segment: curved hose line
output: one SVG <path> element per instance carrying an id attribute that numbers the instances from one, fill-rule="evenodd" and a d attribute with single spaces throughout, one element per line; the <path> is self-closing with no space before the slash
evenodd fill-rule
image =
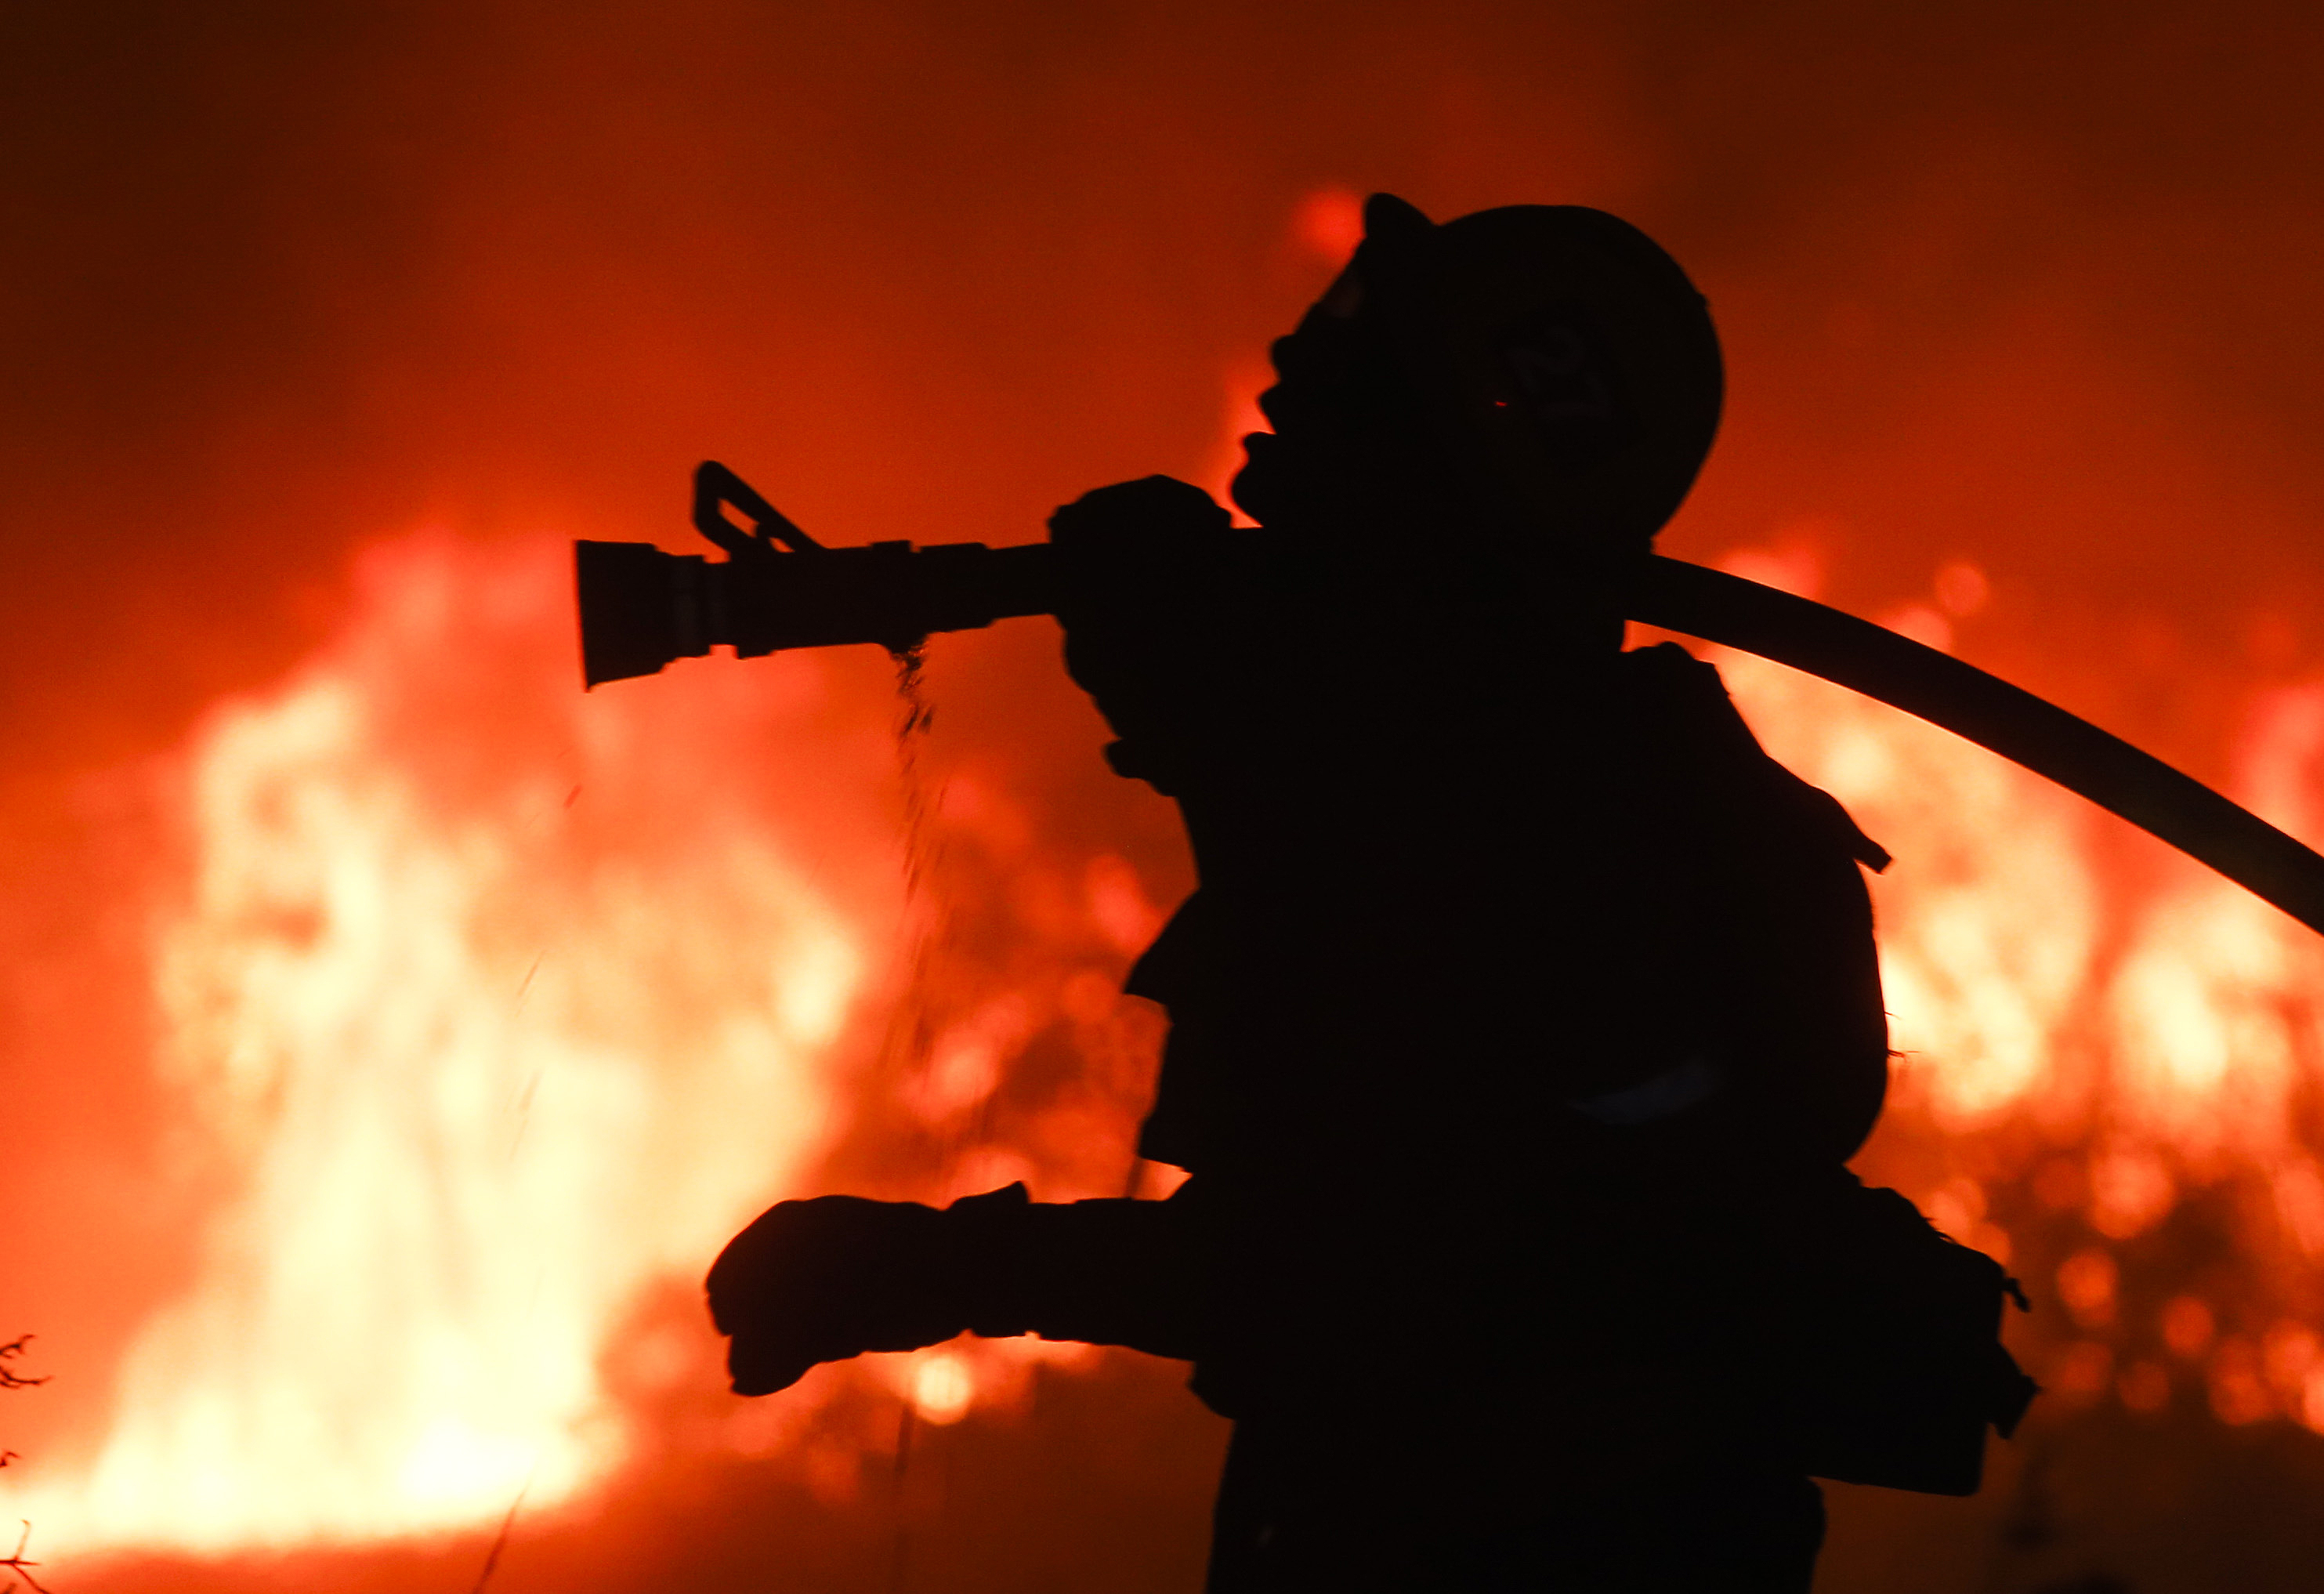
<path id="1" fill-rule="evenodd" d="M 1947 654 L 1825 605 L 1729 574 L 1656 556 L 1645 564 L 1625 607 L 1629 618 L 1771 659 L 1901 709 L 2031 769 L 2152 834 L 2257 895 L 2312 929 L 2324 933 L 2324 857 L 2197 780 L 2077 716 Z"/>

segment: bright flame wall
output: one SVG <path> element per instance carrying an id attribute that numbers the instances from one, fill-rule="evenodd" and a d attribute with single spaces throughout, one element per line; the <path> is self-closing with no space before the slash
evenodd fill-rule
<path id="1" fill-rule="evenodd" d="M 831 1129 L 841 1042 L 886 975 L 899 917 L 881 879 L 899 879 L 876 797 L 890 758 L 880 723 L 825 734 L 830 671 L 811 659 L 757 679 L 693 674 L 655 696 L 583 697 L 573 683 L 566 548 L 548 539 L 485 554 L 437 535 L 385 545 L 364 558 L 347 630 L 274 690 L 222 705 L 198 730 L 179 769 L 191 877 L 153 928 L 161 1071 L 183 1113 L 174 1156 L 222 1188 L 193 1289 L 144 1322 L 121 1371 L 118 1416 L 86 1484 L 28 1504 L 81 1542 L 223 1546 L 401 1534 L 493 1516 L 521 1490 L 551 1504 L 621 1460 L 623 1425 L 597 1374 L 641 1280 L 693 1271 L 769 1195 L 795 1188 Z M 812 761 L 816 811 L 868 796 L 862 824 L 814 826 L 785 812 L 806 790 L 782 761 Z"/>

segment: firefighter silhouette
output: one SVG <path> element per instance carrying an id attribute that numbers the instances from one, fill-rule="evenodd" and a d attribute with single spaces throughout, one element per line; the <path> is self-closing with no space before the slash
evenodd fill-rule
<path id="1" fill-rule="evenodd" d="M 1209 1586 L 1213 1591 L 1805 1590 L 1823 1531 L 1816 1475 L 1966 1493 L 1990 1422 L 2007 1430 L 2031 1392 L 1997 1342 L 2001 1271 L 1845 1171 L 1881 1109 L 1888 1046 L 1864 870 L 1888 861 L 1836 803 L 1763 753 L 1711 668 L 1672 644 L 1624 651 L 1619 584 L 1688 489 L 1717 428 L 1722 373 L 1708 309 L 1674 262 L 1627 223 L 1583 207 L 1508 207 L 1439 225 L 1380 195 L 1351 265 L 1273 355 L 1277 378 L 1233 493 L 1265 532 L 1239 531 L 1204 492 L 1161 476 L 1094 491 L 1052 519 L 1067 668 L 1115 731 L 1109 762 L 1180 805 L 1200 881 L 1126 984 L 1167 1009 L 1170 1037 L 1139 1152 L 1191 1175 L 1169 1200 L 1031 1203 L 1019 1185 L 936 1208 L 833 1196 L 775 1206 L 727 1247 L 707 1285 L 739 1393 L 779 1390 L 820 1360 L 936 1343 L 964 1330 L 1119 1344 L 1194 1361 L 1194 1391 L 1236 1424 L 1218 1502 Z"/>

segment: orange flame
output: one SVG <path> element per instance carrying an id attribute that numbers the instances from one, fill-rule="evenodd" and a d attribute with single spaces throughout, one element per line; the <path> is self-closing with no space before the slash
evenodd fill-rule
<path id="1" fill-rule="evenodd" d="M 570 1495 L 621 1461 L 626 1434 L 598 1378 L 609 1335 L 642 1285 L 694 1273 L 759 1202 L 791 1188 L 826 1134 L 832 1073 L 897 913 L 876 882 L 896 876 L 877 830 L 808 833 L 762 789 L 785 755 L 813 760 L 827 789 L 887 773 L 879 737 L 814 731 L 830 668 L 807 658 L 773 670 L 678 672 L 650 694 L 581 696 L 574 680 L 561 547 L 547 540 L 492 551 L 428 535 L 374 549 L 346 632 L 277 689 L 215 711 L 187 753 L 182 780 L 191 882 L 153 935 L 165 1066 L 196 1112 L 181 1154 L 231 1181 L 191 1290 L 146 1324 L 121 1372 L 116 1424 L 86 1478 L 22 1507 L 60 1540 L 197 1549 L 399 1534 L 493 1517 L 521 1490 L 544 1504 Z"/>
<path id="2" fill-rule="evenodd" d="M 2018 1266 L 2055 1268 L 2031 1281 L 2067 1309 L 2036 1318 L 2042 1376 L 2069 1402 L 2112 1392 L 2131 1410 L 2155 1410 L 2170 1397 L 2170 1359 L 2194 1365 L 2215 1415 L 2233 1424 L 2282 1415 L 2324 1433 L 2324 1363 L 2301 1280 L 2324 1253 L 2324 1172 L 2301 1135 L 2301 1104 L 2324 1084 L 2324 942 L 2270 907 L 2013 766 L 1935 729 L 1763 660 L 1713 651 L 1738 700 L 1772 752 L 1842 800 L 1899 861 L 1874 887 L 1898 1067 L 1889 1116 L 1867 1160 L 1915 1194 L 1947 1231 Z M 2262 697 L 2244 726 L 2234 796 L 2296 834 L 2319 832 L 2324 686 L 2309 685 Z M 2192 1202 L 2224 1210 L 2236 1266 L 2194 1281 L 2148 1275 L 2135 1290 L 2120 1258 Z M 1740 573 L 1812 585 L 1814 562 L 1794 550 L 1750 549 L 1727 561 Z M 1937 576 L 1939 605 L 1959 614 L 1983 578 L 1950 566 Z M 1919 604 L 1887 622 L 1945 641 L 1938 608 Z M 1942 1156 L 1914 1156 L 1914 1143 L 1949 1147 Z"/>
<path id="3" fill-rule="evenodd" d="M 951 1193 L 1030 1176 L 1047 1198 L 1116 1193 L 1150 1048 L 1117 1011 L 1112 981 L 1160 917 L 1133 867 L 1048 840 L 996 774 L 957 769 L 925 806 L 929 823 L 974 843 L 1006 898 L 984 974 L 914 1017 L 928 1033 L 883 1068 L 855 1073 L 907 927 L 886 714 L 845 659 L 681 666 L 648 686 L 583 697 L 575 687 L 561 548 L 548 541 L 486 550 L 432 534 L 374 549 L 347 630 L 279 689 L 217 709 L 186 751 L 180 786 L 189 882 L 152 937 L 166 1069 L 197 1111 L 186 1175 L 228 1181 L 194 1286 L 147 1325 L 123 1368 L 117 1423 L 85 1476 L 15 1497 L 61 1543 L 202 1549 L 408 1535 L 579 1496 L 632 1452 L 639 1416 L 608 1390 L 620 1329 L 643 1291 L 695 1275 L 740 1219 L 810 1177 L 846 1109 L 868 1101 L 923 1141 Z M 2301 1102 L 2324 1083 L 2324 946 L 2269 908 L 2135 839 L 2073 797 L 1942 733 L 1762 660 L 1711 652 L 1769 751 L 1841 798 L 1900 861 L 1875 887 L 1900 1066 L 1889 1119 L 1865 1161 L 1960 1238 L 2011 1261 L 2044 1296 L 2029 1358 L 2058 1397 L 2155 1410 L 2190 1377 L 2222 1422 L 2289 1418 L 2324 1433 L 2324 1341 L 2290 1281 L 2324 1257 L 2324 1173 L 2301 1135 Z M 2295 832 L 2324 831 L 2324 682 L 2260 699 L 2240 739 L 2236 795 Z M 935 1424 L 1015 1403 L 1032 1366 L 1087 1356 L 1028 1341 L 875 1359 L 862 1371 Z M 746 1455 L 794 1452 L 819 1498 L 846 1497 L 857 1471 L 845 1425 L 809 1434 L 798 1414 L 813 1391 L 736 1410 L 705 1442 Z M 2158 1276 L 2137 1248 L 2198 1202 L 2227 1210 L 2241 1261 L 2203 1278 Z M 1955 560 L 1886 622 L 1941 647 L 1984 607 L 1984 573 Z M 1741 574 L 1812 592 L 1836 530 L 1812 526 L 1724 561 Z M 1037 1047 L 1062 1044 L 1089 1079 L 996 1127 L 994 1104 Z M 1353 201 L 1342 194 L 1300 212 L 1301 247 L 1342 244 Z M 1227 373 L 1230 438 L 1257 424 L 1255 361 Z M 1222 488 L 1236 451 L 1224 442 L 1205 474 Z"/>

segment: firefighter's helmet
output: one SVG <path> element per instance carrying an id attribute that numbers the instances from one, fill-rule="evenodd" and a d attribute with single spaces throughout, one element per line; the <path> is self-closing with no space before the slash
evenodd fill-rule
<path id="1" fill-rule="evenodd" d="M 1376 195 L 1365 206 L 1366 235 L 1349 270 L 1310 318 L 1371 322 L 1396 379 L 1413 397 L 1477 508 L 1519 536 L 1549 538 L 1554 550 L 1585 567 L 1608 569 L 1649 552 L 1653 537 L 1677 510 L 1709 452 L 1720 414 L 1723 382 L 1719 346 L 1704 299 L 1673 259 L 1640 230 L 1605 212 L 1575 206 L 1515 206 L 1477 212 L 1438 226 L 1394 196 Z"/>

